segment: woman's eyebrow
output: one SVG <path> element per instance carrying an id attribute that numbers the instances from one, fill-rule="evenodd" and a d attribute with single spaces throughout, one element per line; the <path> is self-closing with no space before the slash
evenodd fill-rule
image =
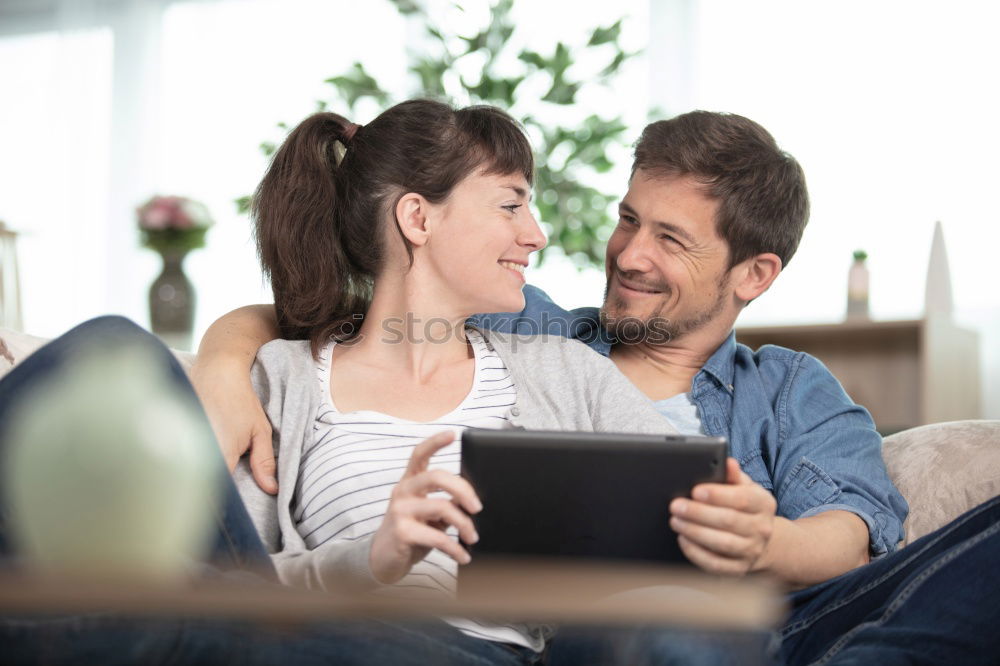
<path id="1" fill-rule="evenodd" d="M 511 184 L 506 184 L 501 186 L 503 188 L 512 190 L 515 194 L 517 196 L 521 198 L 530 198 L 529 192 L 525 189 L 519 186 Z"/>

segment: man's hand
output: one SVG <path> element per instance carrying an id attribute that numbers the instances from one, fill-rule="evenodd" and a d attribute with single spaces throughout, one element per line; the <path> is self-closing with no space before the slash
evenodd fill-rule
<path id="1" fill-rule="evenodd" d="M 241 456 L 249 450 L 251 470 L 258 485 L 266 492 L 273 494 L 277 493 L 276 466 L 273 451 L 271 426 L 252 386 L 246 368 L 239 366 L 228 368 L 203 363 L 192 368 L 191 380 L 208 417 L 230 472 L 234 469 Z"/>
<path id="2" fill-rule="evenodd" d="M 250 381 L 250 371 L 258 350 L 264 344 L 280 335 L 273 306 L 256 305 L 243 307 L 226 314 L 210 326 L 200 343 L 196 360 L 190 374 L 191 380 L 207 414 L 230 472 L 234 469 L 240 457 L 249 450 L 251 468 L 255 481 L 266 492 L 274 495 L 277 491 L 276 470 L 270 425 Z"/>
<path id="3" fill-rule="evenodd" d="M 683 552 L 692 563 L 709 572 L 734 575 L 741 575 L 761 568 L 774 531 L 777 502 L 772 494 L 744 473 L 735 459 L 727 458 L 726 484 L 700 484 L 692 489 L 692 499 L 678 498 L 670 503 L 670 527 L 679 534 L 678 542 Z"/>

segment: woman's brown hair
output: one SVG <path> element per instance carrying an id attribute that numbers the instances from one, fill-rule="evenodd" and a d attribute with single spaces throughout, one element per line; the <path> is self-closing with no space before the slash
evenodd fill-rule
<path id="1" fill-rule="evenodd" d="M 532 183 L 533 167 L 532 151 L 522 128 L 507 113 L 487 105 L 455 110 L 443 103 L 426 100 L 411 100 L 392 107 L 361 128 L 335 113 L 315 113 L 295 128 L 278 150 L 253 197 L 251 211 L 260 263 L 271 283 L 279 328 L 286 339 L 310 339 L 314 353 L 331 336 L 344 341 L 354 334 L 370 303 L 374 279 L 382 268 L 384 257 L 384 223 L 394 219 L 395 206 L 405 193 L 418 193 L 432 203 L 442 203 L 461 180 L 478 171 L 490 174 L 520 174 Z M 403 239 L 412 262 L 412 249 Z"/>

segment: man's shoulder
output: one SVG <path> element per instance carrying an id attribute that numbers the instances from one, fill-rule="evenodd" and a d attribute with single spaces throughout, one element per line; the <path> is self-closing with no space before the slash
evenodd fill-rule
<path id="1" fill-rule="evenodd" d="M 797 371 L 803 367 L 813 370 L 822 370 L 828 372 L 825 367 L 819 359 L 805 352 L 795 350 L 777 345 L 769 344 L 764 345 L 755 350 L 741 343 L 736 344 L 736 364 L 745 366 L 752 365 L 764 374 L 784 376 Z"/>
<path id="2" fill-rule="evenodd" d="M 840 382 L 821 360 L 811 354 L 774 345 L 765 345 L 755 351 L 738 344 L 734 384 L 736 393 L 757 393 L 766 397 L 777 414 L 781 414 L 791 422 L 813 424 L 824 419 L 827 415 L 847 411 L 865 412 L 863 418 L 867 426 L 871 420 L 870 416 L 854 403 Z"/>
<path id="3" fill-rule="evenodd" d="M 755 350 L 738 342 L 734 358 L 734 384 L 752 390 L 761 390 L 775 399 L 783 392 L 787 398 L 791 392 L 808 391 L 814 389 L 818 386 L 841 387 L 839 382 L 821 360 L 808 353 L 776 345 L 764 345 Z"/>
<path id="4" fill-rule="evenodd" d="M 522 329 L 512 330 L 500 330 L 477 327 L 490 345 L 498 349 L 502 355 L 509 354 L 514 355 L 524 362 L 534 362 L 540 359 L 552 359 L 557 362 L 575 359 L 595 357 L 599 359 L 606 359 L 579 340 L 558 333 L 536 332 L 524 333 Z"/>
<path id="5" fill-rule="evenodd" d="M 524 335 L 551 335 L 588 340 L 593 337 L 599 326 L 599 307 L 584 307 L 568 310 L 556 304 L 546 292 L 533 285 L 526 285 L 523 290 L 526 305 L 522 311 L 513 313 L 493 313 L 476 315 L 470 319 L 471 323 L 481 328 L 508 333 L 514 332 Z"/>

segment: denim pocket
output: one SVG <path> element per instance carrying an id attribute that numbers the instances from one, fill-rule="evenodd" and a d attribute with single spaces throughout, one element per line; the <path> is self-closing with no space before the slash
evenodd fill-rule
<path id="1" fill-rule="evenodd" d="M 803 457 L 790 473 L 786 482 L 778 494 L 780 498 L 780 513 L 785 516 L 794 519 L 812 508 L 826 504 L 835 503 L 841 494 L 841 490 L 830 476 L 814 463 Z"/>

